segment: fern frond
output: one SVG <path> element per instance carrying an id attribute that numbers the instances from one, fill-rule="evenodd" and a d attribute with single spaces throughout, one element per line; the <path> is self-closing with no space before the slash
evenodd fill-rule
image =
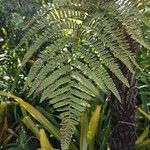
<path id="1" fill-rule="evenodd" d="M 128 87 L 130 86 L 122 71 L 118 62 L 122 62 L 134 75 L 135 67 L 138 67 L 134 55 L 130 51 L 130 45 L 126 39 L 126 35 L 130 35 L 137 42 L 146 47 L 150 48 L 149 44 L 144 41 L 140 28 L 140 20 L 147 24 L 147 21 L 142 19 L 143 15 L 139 10 L 138 6 L 141 1 L 127 0 L 123 1 L 119 0 L 114 0 L 106 2 L 98 0 L 53 0 L 55 1 L 41 8 L 29 23 L 27 26 L 28 31 L 18 46 L 19 47 L 28 40 L 31 44 L 22 62 L 22 68 L 28 61 L 28 60 L 40 51 L 40 54 L 31 68 L 24 86 L 24 90 L 28 88 L 29 90 L 28 96 L 33 96 L 34 99 L 37 95 L 41 97 L 40 102 L 46 101 L 50 105 L 52 104 L 56 111 L 60 112 L 60 118 L 62 119 L 61 128 L 62 141 L 61 142 L 62 150 L 68 150 L 69 146 L 75 126 L 78 124 L 82 112 L 85 108 L 90 107 L 89 101 L 99 97 L 101 90 L 106 93 L 109 91 L 121 102 L 121 93 L 119 93 L 112 78 L 112 74 Z"/>
<path id="2" fill-rule="evenodd" d="M 78 61 L 73 61 L 72 65 L 77 68 L 81 70 L 83 73 L 84 74 L 90 78 L 91 80 L 95 82 L 95 83 L 99 88 L 99 89 L 104 91 L 105 93 L 106 91 L 105 87 L 101 79 L 99 78 L 97 78 L 97 77 L 91 68 L 88 67 L 88 65 L 83 63 L 84 62 Z M 86 84 L 88 83 L 84 84 L 83 85 L 91 90 L 91 89 L 95 89 L 95 87 L 91 88 L 91 86 L 85 86 L 89 84 Z M 78 53 L 78 57 L 84 58 L 84 55 L 81 55 L 81 53 Z M 97 94 L 97 90 L 96 89 L 94 93 L 94 90 L 93 93 Z M 81 82 L 83 82 L 82 79 Z"/>
<path id="3" fill-rule="evenodd" d="M 62 136 L 61 139 L 61 148 L 64 150 L 68 150 L 69 148 L 70 143 L 72 138 L 72 136 L 74 132 L 74 127 L 71 125 L 75 123 L 73 123 L 68 121 L 69 122 L 66 121 L 61 123 L 62 128 L 60 130 Z M 68 135 L 66 136 L 64 138 L 64 135 Z M 66 116 L 67 118 L 69 117 L 67 116 Z"/>
<path id="4" fill-rule="evenodd" d="M 44 79 L 38 87 L 35 92 L 36 94 L 42 91 L 50 85 L 59 78 L 63 75 L 67 73 L 69 70 L 70 66 L 60 66 L 62 67 L 56 70 L 49 76 Z"/>
<path id="5" fill-rule="evenodd" d="M 28 75 L 28 78 L 25 83 L 23 91 L 24 90 L 27 88 L 27 87 L 32 81 L 40 70 L 42 68 L 43 64 L 42 60 L 40 58 L 38 61 L 37 60 L 33 66 L 32 66 L 30 71 Z"/>
<path id="6" fill-rule="evenodd" d="M 72 87 L 80 90 L 81 91 L 86 92 L 84 93 L 91 95 L 89 96 L 95 97 L 95 92 L 94 94 L 92 89 L 91 91 L 88 86 L 88 88 L 79 82 L 78 84 L 74 83 L 72 83 Z"/>
<path id="7" fill-rule="evenodd" d="M 95 59 L 96 58 L 91 55 L 89 55 L 89 53 L 81 51 L 82 56 L 83 56 L 86 63 L 89 64 L 90 68 L 94 71 L 98 78 L 100 78 L 106 87 L 117 97 L 120 102 L 121 100 L 121 98 L 119 93 L 112 79 L 106 70 L 99 61 Z"/>
<path id="8" fill-rule="evenodd" d="M 48 98 L 52 97 L 53 94 L 56 93 L 56 90 L 62 85 L 63 85 L 69 82 L 70 80 L 70 78 L 66 76 L 67 77 L 63 77 L 59 80 L 55 80 L 57 81 L 52 84 L 45 90 L 44 91 L 42 94 L 41 98 L 41 102 L 47 98 Z M 61 88 L 60 91 L 62 90 Z M 57 94 L 58 92 L 57 90 Z M 60 95 L 59 93 L 58 95 Z M 49 96 L 50 94 L 50 97 Z"/>
<path id="9" fill-rule="evenodd" d="M 36 38 L 34 44 L 30 46 L 28 51 L 25 55 L 22 61 L 22 66 L 24 66 L 36 51 L 38 49 L 39 49 L 42 44 L 50 40 L 54 41 L 58 38 L 59 38 L 61 37 L 57 34 L 54 34 L 52 31 L 52 27 L 50 30 L 47 30 L 41 34 L 41 35 Z M 62 31 L 61 31 L 57 29 L 57 30 L 60 34 Z M 56 30 L 54 29 L 53 29 L 54 32 Z"/>
<path id="10" fill-rule="evenodd" d="M 105 58 L 110 57 L 107 55 L 110 55 L 106 48 L 109 47 L 114 56 L 123 62 L 132 73 L 134 73 L 133 68 L 131 65 L 130 61 L 135 62 L 135 58 L 131 55 L 133 55 L 132 53 L 128 51 L 129 48 L 126 43 L 126 40 L 121 39 L 119 38 L 123 36 L 122 35 L 120 29 L 119 31 L 113 27 L 115 25 L 111 25 L 111 22 L 109 22 L 105 19 L 101 18 L 102 19 L 91 19 L 93 20 L 89 23 L 89 27 L 91 24 L 91 28 L 87 29 L 83 29 L 85 30 L 81 32 L 83 37 L 87 40 L 88 38 L 88 42 L 94 46 L 97 50 L 101 49 L 100 50 L 99 56 L 100 54 L 102 58 L 104 55 L 104 61 L 105 59 Z M 100 30 L 104 30 L 105 29 L 106 32 L 102 33 L 99 33 Z M 96 39 L 94 39 L 92 38 L 95 33 L 96 35 Z M 115 35 L 115 31 L 116 33 L 118 35 Z M 93 34 L 91 36 L 88 34 Z M 92 31 L 89 33 L 89 30 Z M 106 45 L 107 47 L 103 46 Z M 136 62 L 135 65 L 137 66 Z M 107 29 L 104 28 L 106 28 L 107 26 Z M 94 22 L 96 23 L 93 23 Z M 108 24 L 110 25 L 107 25 Z"/>
<path id="11" fill-rule="evenodd" d="M 110 10 L 112 11 L 111 13 L 118 21 L 122 23 L 122 24 L 130 35 L 132 36 L 132 38 L 145 47 L 149 49 L 150 49 L 150 44 L 143 39 L 143 36 L 140 27 L 140 21 L 144 21 L 145 23 L 145 20 L 143 20 L 144 16 L 142 15 L 145 13 L 140 12 L 135 6 L 135 2 L 129 0 L 125 1 L 120 1 L 118 0 L 114 3 L 107 4 L 110 6 L 107 6 L 109 12 Z"/>
<path id="12" fill-rule="evenodd" d="M 77 72 L 74 72 L 72 76 L 74 80 L 75 79 L 78 81 L 84 86 L 95 94 L 95 96 L 98 96 L 99 94 L 99 92 L 97 88 L 92 84 L 90 80 L 86 78 L 82 75 Z M 84 71 L 83 69 L 82 71 Z"/>
<path id="13" fill-rule="evenodd" d="M 36 89 L 39 85 L 43 79 L 45 79 L 48 74 L 56 68 L 60 66 L 63 62 L 67 61 L 70 56 L 69 57 L 69 53 L 63 53 L 58 55 L 57 56 L 55 52 L 59 51 L 61 52 L 63 48 L 64 48 L 70 44 L 70 39 L 66 38 L 61 38 L 57 40 L 50 46 L 46 48 L 48 49 L 40 55 L 38 60 L 37 61 L 33 66 L 29 73 L 28 77 L 25 83 L 24 90 L 27 86 L 31 85 L 31 81 L 34 79 L 35 79 L 32 84 L 35 87 L 32 89 Z M 49 62 L 44 66 L 39 64 L 38 62 L 40 62 L 43 61 L 42 65 L 43 64 L 47 62 Z M 37 71 L 39 71 L 40 71 L 38 75 L 37 76 Z M 40 70 L 39 70 L 39 66 L 42 69 Z M 34 92 L 32 92 L 28 95 L 30 95 Z"/>
<path id="14" fill-rule="evenodd" d="M 67 20 L 74 18 L 76 20 L 83 20 L 85 17 L 85 12 L 81 10 L 76 10 L 63 8 L 58 5 L 58 4 L 56 5 L 48 3 L 48 5 L 44 7 L 42 7 L 40 11 L 38 11 L 36 15 L 33 18 L 28 24 L 29 25 L 24 28 L 28 29 L 29 27 L 29 30 L 21 40 L 18 46 L 16 47 L 18 48 L 27 40 L 31 40 L 32 37 L 36 34 L 43 30 L 45 27 L 50 26 L 50 28 L 53 24 L 56 25 L 60 26 L 61 22 Z"/>

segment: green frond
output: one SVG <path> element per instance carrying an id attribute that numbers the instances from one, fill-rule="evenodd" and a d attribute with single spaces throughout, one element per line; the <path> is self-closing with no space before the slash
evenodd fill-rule
<path id="1" fill-rule="evenodd" d="M 121 93 L 119 93 L 114 82 L 113 81 L 112 74 L 117 77 L 120 81 L 128 87 L 130 86 L 120 67 L 120 63 L 124 64 L 130 71 L 130 72 L 134 74 L 135 66 L 138 67 L 134 55 L 130 51 L 130 46 L 126 38 L 127 34 L 128 35 L 140 44 L 150 49 L 150 45 L 145 41 L 144 41 L 140 27 L 140 22 L 144 22 L 147 26 L 149 23 L 143 17 L 142 11 L 138 7 L 141 0 L 136 1 L 134 0 L 127 0 L 123 1 L 119 0 L 114 0 L 106 2 L 98 0 L 54 0 L 54 2 L 44 6 L 35 14 L 33 18 L 26 27 L 27 32 L 21 41 L 17 48 L 23 45 L 27 41 L 31 43 L 27 52 L 22 61 L 22 67 L 25 66 L 29 59 L 40 52 L 37 59 L 31 68 L 24 86 L 24 90 L 28 88 L 29 90 L 28 96 L 34 96 L 32 97 L 41 96 L 40 102 L 47 101 L 50 105 L 52 104 L 56 111 L 58 111 L 62 120 L 60 132 L 61 131 L 62 140 L 61 142 L 62 150 L 68 150 L 69 146 L 75 126 L 78 124 L 82 112 L 85 108 L 90 107 L 89 101 L 99 97 L 101 91 L 107 93 L 109 90 L 121 103 Z"/>
<path id="2" fill-rule="evenodd" d="M 35 39 L 34 44 L 32 44 L 29 48 L 29 49 L 25 55 L 22 61 L 22 66 L 24 66 L 32 56 L 37 50 L 38 49 L 39 49 L 42 44 L 45 43 L 50 40 L 53 41 L 54 41 L 58 38 L 60 38 L 60 37 L 59 35 L 55 35 L 51 30 L 52 30 L 52 28 L 49 30 L 47 30 L 44 32 L 39 36 Z M 58 32 L 61 33 L 61 31 L 57 29 Z M 54 29 L 53 31 L 55 31 Z"/>
<path id="3" fill-rule="evenodd" d="M 50 85 L 59 78 L 63 75 L 64 75 L 70 71 L 70 66 L 60 66 L 62 67 L 56 70 L 49 76 L 44 79 L 38 87 L 35 92 L 36 93 L 38 93 L 42 91 Z"/>
<path id="4" fill-rule="evenodd" d="M 55 97 L 49 101 L 49 104 L 54 104 L 63 100 L 64 100 L 68 99 L 68 95 L 66 93 L 62 93 L 64 94 L 61 94 L 56 97 Z"/>
<path id="5" fill-rule="evenodd" d="M 95 96 L 98 96 L 99 94 L 99 90 L 94 86 L 90 80 L 86 78 L 82 75 L 77 72 L 73 72 L 72 77 L 78 81 L 84 86 L 95 94 Z M 85 71 L 87 70 L 83 70 L 81 71 Z"/>
<path id="6" fill-rule="evenodd" d="M 95 93 L 93 93 L 93 91 L 89 89 L 89 86 L 88 88 L 79 82 L 78 84 L 74 83 L 72 83 L 72 87 L 80 90 L 81 91 L 86 92 L 84 93 L 91 95 L 89 96 L 95 97 Z"/>
<path id="7" fill-rule="evenodd" d="M 72 136 L 74 132 L 74 128 L 71 124 L 73 123 L 71 122 L 69 120 L 61 123 L 62 128 L 60 130 L 62 136 L 61 137 L 61 148 L 64 150 L 68 150 L 69 148 L 70 142 L 72 138 Z"/>
<path id="8" fill-rule="evenodd" d="M 38 60 L 37 60 L 33 66 L 32 66 L 28 75 L 28 79 L 26 81 L 24 87 L 24 91 L 27 87 L 32 81 L 40 70 L 42 68 L 43 64 L 42 60 L 40 59 Z"/>
<path id="9" fill-rule="evenodd" d="M 96 58 L 91 55 L 90 57 L 89 53 L 85 52 L 82 52 L 82 54 L 84 57 L 85 62 L 87 62 L 91 68 L 95 73 L 97 77 L 101 79 L 104 84 L 116 97 L 120 102 L 121 100 L 121 98 L 119 93 L 112 79 L 108 73 L 107 71 L 98 60 L 96 60 L 94 59 Z"/>
<path id="10" fill-rule="evenodd" d="M 51 25 L 61 26 L 61 23 L 73 18 L 75 20 L 83 20 L 85 16 L 85 12 L 80 10 L 81 11 L 71 9 L 61 8 L 57 3 L 57 6 L 53 4 L 48 3 L 48 5 L 44 7 L 42 7 L 28 24 L 25 28 L 28 29 L 29 27 L 29 30 L 21 40 L 18 46 L 16 47 L 18 48 L 27 40 L 31 40 L 33 36 L 41 31 L 46 27 L 48 26 L 52 28 Z M 57 31 L 56 29 L 55 31 Z"/>
<path id="11" fill-rule="evenodd" d="M 117 26 L 115 24 L 116 28 L 114 30 L 114 24 L 113 24 L 105 18 L 106 19 L 100 18 L 96 19 L 92 19 L 92 21 L 88 25 L 92 27 L 88 29 L 84 29 L 81 33 L 83 34 L 81 36 L 88 42 L 92 45 L 93 45 L 93 48 L 96 48 L 99 53 L 101 59 L 104 59 L 104 63 L 107 62 L 107 58 L 109 59 L 110 55 L 107 49 L 105 48 L 109 48 L 115 57 L 122 61 L 132 73 L 134 73 L 133 68 L 130 61 L 136 62 L 135 61 L 135 58 L 132 56 L 133 54 L 127 50 L 130 48 L 124 43 L 128 42 L 126 40 L 122 38 L 122 35 L 120 30 L 117 30 Z M 105 32 L 103 33 L 98 32 L 101 30 L 105 30 Z M 95 39 L 91 38 L 95 35 L 96 35 Z M 127 81 L 124 80 L 127 86 Z M 111 64 L 106 64 L 110 66 Z M 117 64 L 112 63 L 115 65 Z M 136 65 L 137 67 L 137 65 L 135 62 Z M 104 17 L 103 15 L 102 17 Z M 112 60 L 112 57 L 111 58 Z M 109 60 L 108 62 L 109 63 Z M 116 67 L 117 69 L 117 66 Z"/>
<path id="12" fill-rule="evenodd" d="M 55 98 L 55 97 L 60 95 L 64 93 L 68 94 L 66 92 L 70 91 L 71 87 L 70 89 L 70 85 L 65 85 L 67 86 L 63 86 L 63 87 L 58 89 L 55 91 L 50 95 L 49 96 L 48 98 Z"/>
<path id="13" fill-rule="evenodd" d="M 62 38 L 60 39 L 59 39 L 53 44 L 49 47 L 48 47 L 46 51 L 42 53 L 41 54 L 39 58 L 35 63 L 30 71 L 24 87 L 24 90 L 27 86 L 31 85 L 31 81 L 34 79 L 35 79 L 32 84 L 34 90 L 35 89 L 38 87 L 42 80 L 44 80 L 48 74 L 56 68 L 60 66 L 63 62 L 68 61 L 69 55 L 69 53 L 64 53 L 57 55 L 56 56 L 55 51 L 60 51 L 68 45 L 70 44 L 70 40 L 67 38 Z M 45 63 L 48 62 L 44 67 L 42 64 L 44 64 Z M 43 61 L 41 65 L 40 64 L 38 64 L 42 61 Z M 30 95 L 34 92 L 32 92 L 28 95 Z M 37 75 L 38 70 L 39 72 Z M 41 70 L 38 69 L 41 68 Z M 59 44 L 56 44 L 57 43 Z"/>
<path id="14" fill-rule="evenodd" d="M 130 34 L 132 38 L 145 47 L 149 49 L 150 49 L 150 44 L 146 41 L 143 38 L 143 36 L 140 27 L 140 20 L 141 22 L 143 21 L 147 24 L 146 20 L 143 20 L 144 16 L 144 13 L 139 11 L 137 7 L 134 6 L 136 5 L 134 1 L 131 2 L 130 0 L 124 1 L 120 1 L 118 0 L 114 3 L 112 3 L 108 4 L 107 9 L 110 13 L 111 10 L 111 13 L 115 19 L 122 23 L 122 24 L 125 28 L 126 29 L 128 34 Z"/>
<path id="15" fill-rule="evenodd" d="M 80 98 L 80 99 L 91 100 L 93 99 L 91 96 L 76 89 L 72 89 L 72 95 L 73 95 Z"/>
<path id="16" fill-rule="evenodd" d="M 51 95 L 56 95 L 56 91 L 57 89 L 61 91 L 63 89 L 58 88 L 61 86 L 69 82 L 70 80 L 71 79 L 67 76 L 65 77 L 63 77 L 58 80 L 57 80 L 52 84 L 45 90 L 44 91 L 42 94 L 41 98 L 41 102 L 47 98 L 50 98 L 53 96 Z M 57 95 L 59 95 L 61 94 L 58 94 L 58 90 L 57 93 Z M 49 96 L 50 94 L 50 97 Z"/>
<path id="17" fill-rule="evenodd" d="M 105 68 L 101 67 L 99 70 L 100 76 L 101 76 L 103 81 L 106 86 L 117 98 L 121 103 L 121 98 L 117 88 L 116 87 L 112 79 L 108 73 L 107 72 Z"/>
<path id="18" fill-rule="evenodd" d="M 106 91 L 105 87 L 101 79 L 99 78 L 97 78 L 97 77 L 93 71 L 91 71 L 93 70 L 89 68 L 88 65 L 83 63 L 79 61 L 73 61 L 72 65 L 77 68 L 81 70 L 83 73 L 84 74 L 89 77 L 92 81 L 94 81 L 96 85 L 97 85 L 99 89 L 104 91 L 105 93 Z M 95 89 L 95 92 L 93 90 L 93 94 L 94 92 L 97 96 L 97 94 L 100 95 L 96 92 L 98 92 L 97 89 L 94 88 L 96 87 L 91 88 L 91 86 L 86 86 L 89 84 L 86 83 L 84 84 L 83 85 L 91 90 L 92 89 Z M 79 56 L 77 57 L 85 58 L 83 57 L 85 56 L 80 53 L 76 54 Z M 83 82 L 82 80 L 81 82 Z"/>

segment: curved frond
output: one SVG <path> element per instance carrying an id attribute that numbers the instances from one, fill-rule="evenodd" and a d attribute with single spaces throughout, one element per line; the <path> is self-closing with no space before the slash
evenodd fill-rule
<path id="1" fill-rule="evenodd" d="M 29 90 L 28 96 L 35 98 L 37 96 L 41 97 L 40 102 L 44 101 L 51 105 L 53 105 L 54 109 L 60 113 L 60 118 L 62 119 L 61 128 L 62 142 L 61 140 L 62 150 L 68 150 L 69 146 L 75 126 L 78 124 L 82 112 L 89 106 L 90 108 L 89 101 L 100 97 L 100 92 L 102 91 L 106 93 L 109 91 L 114 94 L 117 99 L 121 102 L 121 94 L 113 81 L 112 74 L 117 77 L 120 81 L 128 87 L 130 86 L 120 67 L 120 63 L 124 64 L 134 75 L 135 70 L 135 66 L 138 67 L 134 55 L 130 51 L 130 46 L 126 38 L 128 34 L 137 42 L 145 47 L 150 48 L 149 44 L 144 40 L 140 28 L 140 22 L 143 21 L 146 25 L 150 25 L 143 17 L 142 10 L 137 7 L 141 1 L 127 0 L 123 1 L 119 0 L 104 1 L 96 0 L 54 0 L 54 2 L 42 7 L 35 15 L 26 27 L 27 32 L 21 41 L 17 48 L 23 45 L 27 40 L 31 43 L 27 52 L 22 61 L 22 68 L 32 57 L 39 56 L 31 68 L 24 86 L 24 90 L 27 89 Z"/>

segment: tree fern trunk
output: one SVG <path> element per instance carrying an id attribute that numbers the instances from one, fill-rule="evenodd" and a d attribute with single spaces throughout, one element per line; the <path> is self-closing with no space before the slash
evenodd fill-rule
<path id="1" fill-rule="evenodd" d="M 121 69 L 126 77 L 129 81 L 130 85 L 130 88 L 128 88 L 121 83 L 114 77 L 113 77 L 118 89 L 119 89 L 121 97 L 122 97 L 122 101 L 121 105 L 113 95 L 110 96 L 110 100 L 111 112 L 112 121 L 111 122 L 112 126 L 111 145 L 110 143 L 111 150 L 134 150 L 135 145 L 136 125 L 135 117 L 136 101 L 137 91 L 136 86 L 135 88 L 136 82 L 134 77 L 127 69 L 127 68 L 120 63 L 120 65 Z M 127 38 L 130 44 L 130 50 L 134 52 L 137 48 L 137 44 L 128 36 Z"/>

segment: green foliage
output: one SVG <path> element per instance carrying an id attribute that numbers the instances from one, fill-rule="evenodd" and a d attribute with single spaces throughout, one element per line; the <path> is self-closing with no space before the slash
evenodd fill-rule
<path id="1" fill-rule="evenodd" d="M 142 46 L 139 50 L 137 56 L 138 63 L 142 69 L 141 71 L 137 73 L 137 77 L 139 93 L 139 100 L 138 100 L 140 107 L 143 107 L 144 111 L 149 114 L 150 110 L 150 103 L 149 99 L 150 93 L 150 50 Z M 150 32 L 149 28 L 143 23 L 142 22 L 141 27 L 144 38 L 148 41 L 150 41 L 150 36 L 149 32 Z M 144 16 L 144 18 L 147 18 L 147 20 L 150 20 L 150 3 L 145 6 L 145 8 L 146 12 Z"/>
<path id="2" fill-rule="evenodd" d="M 75 0 L 62 0 L 64 1 L 54 0 L 54 3 L 50 3 L 45 6 L 43 6 L 31 20 L 25 28 L 27 32 L 21 41 L 17 48 L 18 49 L 27 41 L 31 43 L 27 52 L 22 61 L 21 68 L 23 68 L 30 59 L 38 55 L 37 59 L 31 68 L 24 87 L 24 90 L 29 89 L 29 96 L 34 98 L 40 96 L 42 102 L 46 101 L 54 107 L 60 114 L 60 118 L 62 119 L 61 128 L 62 142 L 61 142 L 63 150 L 67 150 L 76 126 L 80 119 L 81 114 L 87 106 L 89 108 L 89 101 L 99 97 L 101 90 L 105 92 L 107 90 L 113 93 L 121 103 L 121 98 L 119 93 L 111 76 L 112 74 L 117 77 L 120 81 L 128 87 L 130 86 L 123 74 L 118 63 L 120 61 L 134 74 L 134 67 L 137 66 L 134 55 L 129 51 L 130 47 L 126 37 L 127 33 L 138 43 L 150 49 L 149 43 L 143 39 L 143 36 L 140 27 L 140 21 L 144 21 L 144 24 L 149 25 L 145 18 L 143 19 L 143 13 L 136 7 L 141 1 L 113 1 L 107 2 L 95 0 L 93 5 L 93 1 Z"/>
<path id="3" fill-rule="evenodd" d="M 137 66 L 134 56 L 129 50 L 129 45 L 126 39 L 127 32 L 135 39 L 143 45 L 139 51 L 137 59 L 142 71 L 137 73 L 138 87 L 139 91 L 138 96 L 138 106 L 148 114 L 150 106 L 149 101 L 150 86 L 149 69 L 150 59 L 149 54 L 149 50 L 143 46 L 148 47 L 147 41 L 150 41 L 148 22 L 150 18 L 149 13 L 148 0 L 127 0 L 118 4 L 108 0 L 85 0 L 72 0 L 73 4 L 70 7 L 70 0 L 61 0 L 54 1 L 56 9 L 52 5 L 53 11 L 49 10 L 51 6 L 45 6 L 40 13 L 40 18 L 37 14 L 25 28 L 24 26 L 25 22 L 30 19 L 36 10 L 39 10 L 40 6 L 47 3 L 47 0 L 0 0 L 0 89 L 6 91 L 12 91 L 12 93 L 27 101 L 40 112 L 43 114 L 47 121 L 45 122 L 41 120 L 37 116 L 28 114 L 28 107 L 23 107 L 5 98 L 0 97 L 2 107 L 0 107 L 1 115 L 0 119 L 1 127 L 0 141 L 1 145 L 0 149 L 37 149 L 40 145 L 37 136 L 37 129 L 46 129 L 50 143 L 55 147 L 59 147 L 59 140 L 56 141 L 57 137 L 51 133 L 52 128 L 48 123 L 52 123 L 57 129 L 60 128 L 60 119 L 62 119 L 55 110 L 57 109 L 62 116 L 60 105 L 64 104 L 72 106 L 68 110 L 63 107 L 63 112 L 73 111 L 70 116 L 69 121 L 77 114 L 79 119 L 80 112 L 86 108 L 87 118 L 81 121 L 82 130 L 78 127 L 73 126 L 79 122 L 67 124 L 62 132 L 67 135 L 73 127 L 74 135 L 69 134 L 68 138 L 73 136 L 70 150 L 76 150 L 83 147 L 89 148 L 86 136 L 86 132 L 85 124 L 89 121 L 91 116 L 97 105 L 101 105 L 100 100 L 106 100 L 106 94 L 110 90 L 116 92 L 117 89 L 110 89 L 114 84 L 111 79 L 108 83 L 108 77 L 111 77 L 112 73 L 118 75 L 115 69 L 121 68 L 118 65 L 118 60 L 122 61 L 133 74 L 135 64 Z M 94 149 L 106 150 L 109 145 L 109 138 L 111 133 L 110 120 L 110 111 L 109 106 L 105 107 L 107 102 L 102 107 L 98 129 L 92 144 L 94 144 Z M 140 142 L 136 148 L 139 149 L 146 149 L 149 145 L 149 134 L 147 130 L 149 124 L 148 119 L 138 112 L 137 119 L 138 126 L 137 135 L 137 142 L 140 138 Z M 20 71 L 20 62 L 26 51 L 28 52 L 30 49 L 32 52 L 25 56 L 26 58 L 22 64 L 22 71 Z M 28 31 L 16 50 L 14 48 L 19 42 L 24 33 L 21 26 Z M 29 115 L 33 121 L 29 120 L 25 123 L 22 119 Z M 41 84 L 44 81 L 48 86 L 44 90 Z M 48 77 L 52 81 L 56 81 L 46 83 Z M 27 79 L 24 86 L 27 73 L 30 78 Z M 142 34 L 146 40 L 144 43 L 142 39 Z M 70 100 L 70 92 L 74 99 Z M 4 112 L 3 103 L 7 108 Z M 28 71 L 31 65 L 33 65 L 30 70 L 29 75 Z M 25 124 L 27 128 L 25 128 L 21 121 Z M 41 42 L 42 39 L 42 44 L 34 41 Z M 59 72 L 64 75 L 58 75 Z M 118 96 L 122 96 L 120 92 Z M 68 67 L 68 70 L 63 69 Z"/>

